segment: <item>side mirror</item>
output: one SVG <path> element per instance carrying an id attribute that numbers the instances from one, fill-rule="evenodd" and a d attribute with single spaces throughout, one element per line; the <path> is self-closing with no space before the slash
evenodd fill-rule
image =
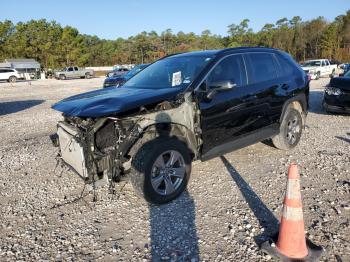
<path id="1" fill-rule="evenodd" d="M 216 82 L 210 83 L 209 86 L 210 89 L 207 95 L 208 100 L 209 99 L 211 99 L 217 94 L 215 93 L 226 91 L 232 90 L 233 88 L 237 86 L 236 84 L 231 82 L 232 81 L 218 81 Z"/>

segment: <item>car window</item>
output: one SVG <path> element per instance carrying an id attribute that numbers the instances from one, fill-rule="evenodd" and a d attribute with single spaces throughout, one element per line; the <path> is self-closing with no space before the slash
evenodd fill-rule
<path id="1" fill-rule="evenodd" d="M 0 69 L 0 73 L 4 73 L 4 70 L 2 69 Z"/>
<path id="2" fill-rule="evenodd" d="M 284 58 L 278 55 L 277 56 L 277 57 L 279 65 L 279 75 L 282 76 L 289 76 L 293 74 L 294 72 L 294 67 Z"/>
<path id="3" fill-rule="evenodd" d="M 321 64 L 321 66 L 325 66 L 326 65 L 325 61 L 322 61 Z"/>
<path id="4" fill-rule="evenodd" d="M 73 71 L 73 69 L 74 68 L 70 67 L 69 66 L 68 71 Z"/>
<path id="5" fill-rule="evenodd" d="M 230 81 L 238 86 L 241 86 L 246 85 L 246 76 L 244 63 L 243 58 L 241 55 L 232 55 L 225 58 L 216 65 L 210 73 L 207 79 L 210 87 L 212 83 L 224 81 Z"/>
<path id="6" fill-rule="evenodd" d="M 273 54 L 267 53 L 248 53 L 250 54 L 246 54 L 249 66 L 248 70 L 249 74 L 249 82 L 250 84 L 262 82 L 274 79 L 277 75 L 276 74 L 276 62 L 274 57 Z"/>
<path id="7" fill-rule="evenodd" d="M 74 70 L 77 71 L 78 71 L 78 67 L 74 67 Z"/>

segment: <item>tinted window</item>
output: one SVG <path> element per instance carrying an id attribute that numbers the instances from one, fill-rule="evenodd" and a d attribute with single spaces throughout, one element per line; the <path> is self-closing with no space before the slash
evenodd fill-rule
<path id="1" fill-rule="evenodd" d="M 78 71 L 78 67 L 74 67 L 74 70 L 77 71 Z"/>
<path id="2" fill-rule="evenodd" d="M 282 76 L 289 76 L 293 74 L 294 74 L 294 67 L 288 62 L 286 58 L 279 56 L 277 56 L 279 64 L 279 75 Z"/>
<path id="3" fill-rule="evenodd" d="M 4 73 L 4 70 L 2 69 L 0 69 L 0 73 Z"/>
<path id="4" fill-rule="evenodd" d="M 322 66 L 326 66 L 326 65 L 325 61 L 322 61 Z"/>
<path id="5" fill-rule="evenodd" d="M 230 81 L 238 86 L 241 86 L 246 85 L 246 77 L 245 68 L 242 56 L 240 55 L 232 55 L 225 58 L 220 62 L 214 68 L 211 72 L 208 77 L 209 87 L 211 83 L 212 83 L 224 81 Z"/>
<path id="6" fill-rule="evenodd" d="M 249 82 L 250 84 L 255 83 L 267 81 L 276 78 L 276 71 L 275 60 L 273 55 L 268 53 L 251 53 L 246 55 L 247 59 L 249 63 L 249 74 L 250 72 Z"/>
<path id="7" fill-rule="evenodd" d="M 73 69 L 74 68 L 70 67 L 69 66 L 68 71 L 73 71 Z"/>

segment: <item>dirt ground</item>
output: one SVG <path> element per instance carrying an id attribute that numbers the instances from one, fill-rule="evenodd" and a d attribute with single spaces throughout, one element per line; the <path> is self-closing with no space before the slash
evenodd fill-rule
<path id="1" fill-rule="evenodd" d="M 55 126 L 61 115 L 49 108 L 53 103 L 68 96 L 102 87 L 103 77 L 86 80 L 43 80 L 17 83 L 12 86 L 7 83 L 0 83 L 0 241 L 0 261 L 41 261 L 46 260 L 69 261 L 91 260 L 118 261 L 266 261 L 273 259 L 260 251 L 258 245 L 277 229 L 285 190 L 287 166 L 294 160 L 300 167 L 306 235 L 315 243 L 324 247 L 325 251 L 321 261 L 350 261 L 350 116 L 329 114 L 324 112 L 321 106 L 324 86 L 330 80 L 326 78 L 311 82 L 310 103 L 311 107 L 301 142 L 297 148 L 289 152 L 280 151 L 267 144 L 259 143 L 206 162 L 195 162 L 188 190 L 178 199 L 166 205 L 160 206 L 149 205 L 135 195 L 130 183 L 122 183 L 117 186 L 117 196 L 110 195 L 107 188 L 99 188 L 96 192 L 98 201 L 93 203 L 93 192 L 85 188 L 81 180 L 71 172 L 59 167 L 55 170 L 57 149 L 52 146 L 49 135 L 55 132 Z"/>

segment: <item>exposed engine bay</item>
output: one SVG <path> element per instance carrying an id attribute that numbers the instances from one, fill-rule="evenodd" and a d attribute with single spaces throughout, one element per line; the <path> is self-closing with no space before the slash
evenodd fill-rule
<path id="1" fill-rule="evenodd" d="M 128 171 L 133 152 L 133 148 L 137 141 L 147 135 L 153 137 L 164 135 L 174 135 L 185 141 L 193 153 L 195 159 L 198 154 L 200 142 L 199 135 L 200 134 L 198 109 L 196 107 L 196 103 L 192 101 L 190 96 L 172 102 L 166 101 L 150 106 L 140 108 L 132 112 L 128 112 L 122 115 L 97 118 L 87 118 L 64 116 L 64 120 L 58 123 L 57 135 L 54 144 L 60 147 L 58 158 L 59 159 L 82 178 L 87 183 L 92 183 L 107 176 L 109 181 L 118 182 Z"/>

